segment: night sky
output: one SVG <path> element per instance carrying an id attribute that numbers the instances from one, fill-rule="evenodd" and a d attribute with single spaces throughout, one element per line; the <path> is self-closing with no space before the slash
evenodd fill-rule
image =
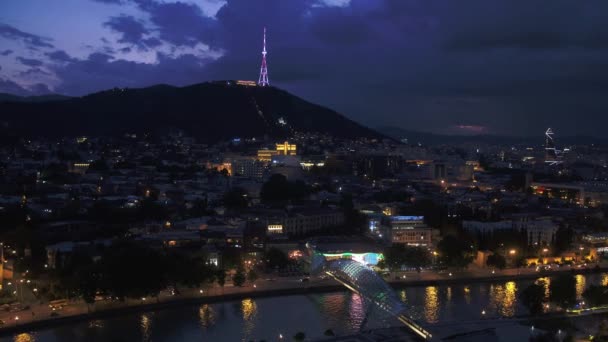
<path id="1" fill-rule="evenodd" d="M 22 95 L 53 93 L 81 95 L 113 87 L 141 87 L 160 83 L 186 85 L 216 79 L 257 79 L 261 57 L 261 36 L 264 25 L 268 31 L 268 64 L 270 83 L 309 100 L 335 109 L 349 117 L 372 127 L 391 125 L 408 129 L 455 134 L 541 135 L 550 125 L 558 135 L 587 135 L 604 136 L 608 119 L 608 1 L 462 0 L 226 0 L 1 0 L 0 5 L 0 91 Z"/>

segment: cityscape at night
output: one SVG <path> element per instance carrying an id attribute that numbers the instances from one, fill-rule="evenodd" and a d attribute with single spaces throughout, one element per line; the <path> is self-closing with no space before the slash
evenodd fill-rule
<path id="1" fill-rule="evenodd" d="M 323 342 L 468 341 L 608 341 L 608 89 L 608 1 L 302 0 L 5 0 L 0 3 L 0 342 L 114 341 Z"/>

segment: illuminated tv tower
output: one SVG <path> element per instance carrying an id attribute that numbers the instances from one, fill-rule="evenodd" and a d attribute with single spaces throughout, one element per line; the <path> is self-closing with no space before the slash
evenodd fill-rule
<path id="1" fill-rule="evenodd" d="M 260 70 L 260 74 L 259 78 L 258 85 L 263 86 L 268 86 L 269 84 L 267 67 L 266 58 L 267 51 L 266 50 L 266 28 L 264 27 L 263 45 L 262 58 L 262 62 Z"/>
<path id="2" fill-rule="evenodd" d="M 562 158 L 562 151 L 557 149 L 555 143 L 554 137 L 554 133 L 551 128 L 548 128 L 545 133 L 545 163 L 551 165 L 562 164 L 561 156 Z"/>

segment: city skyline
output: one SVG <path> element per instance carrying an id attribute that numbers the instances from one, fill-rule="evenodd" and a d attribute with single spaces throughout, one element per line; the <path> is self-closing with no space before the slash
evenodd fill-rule
<path id="1" fill-rule="evenodd" d="M 261 32 L 267 26 L 272 50 L 272 71 L 273 85 L 335 110 L 370 127 L 391 126 L 443 134 L 485 134 L 533 136 L 551 126 L 560 136 L 583 135 L 602 136 L 608 102 L 604 98 L 608 77 L 605 61 L 608 31 L 605 27 L 605 4 L 598 1 L 575 4 L 564 1 L 553 2 L 549 9 L 544 1 L 534 1 L 522 6 L 503 1 L 490 4 L 480 1 L 460 5 L 446 2 L 338 0 L 280 2 L 276 1 L 217 1 L 103 0 L 69 1 L 51 5 L 44 1 L 28 0 L 0 5 L 0 92 L 24 95 L 54 92 L 74 96 L 116 87 L 143 87 L 161 83 L 185 85 L 220 79 L 257 79 L 260 70 Z"/>

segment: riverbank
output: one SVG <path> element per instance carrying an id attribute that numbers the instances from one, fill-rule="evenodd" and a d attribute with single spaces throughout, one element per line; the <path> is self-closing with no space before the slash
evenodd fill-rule
<path id="1" fill-rule="evenodd" d="M 159 297 L 158 302 L 154 298 L 146 301 L 131 301 L 124 304 L 115 303 L 112 307 L 97 307 L 93 312 L 88 312 L 87 306 L 82 303 L 75 303 L 70 306 L 70 310 L 62 311 L 60 316 L 54 317 L 42 314 L 29 318 L 30 311 L 39 310 L 43 311 L 43 306 L 35 307 L 30 310 L 11 314 L 14 318 L 16 314 L 23 316 L 18 320 L 11 320 L 9 315 L 6 326 L 0 328 L 0 336 L 6 336 L 18 333 L 45 329 L 62 324 L 69 324 L 77 322 L 107 318 L 125 314 L 160 310 L 188 305 L 212 304 L 220 302 L 240 300 L 248 298 L 259 298 L 345 291 L 343 286 L 333 281 L 327 280 L 320 280 L 308 282 L 301 282 L 295 279 L 283 279 L 276 281 L 260 281 L 255 288 L 250 286 L 242 288 L 228 286 L 223 290 L 216 288 L 201 295 L 197 289 L 179 296 L 173 296 Z M 608 271 L 608 266 L 598 268 L 587 268 L 561 269 L 554 271 L 541 273 L 528 270 L 504 270 L 496 273 L 486 270 L 472 272 L 468 271 L 442 274 L 428 272 L 408 274 L 406 279 L 388 281 L 393 288 L 423 286 L 432 286 L 487 282 L 501 282 L 515 280 L 535 279 L 546 276 L 554 276 L 564 272 L 572 272 L 578 274 L 585 274 Z"/>

